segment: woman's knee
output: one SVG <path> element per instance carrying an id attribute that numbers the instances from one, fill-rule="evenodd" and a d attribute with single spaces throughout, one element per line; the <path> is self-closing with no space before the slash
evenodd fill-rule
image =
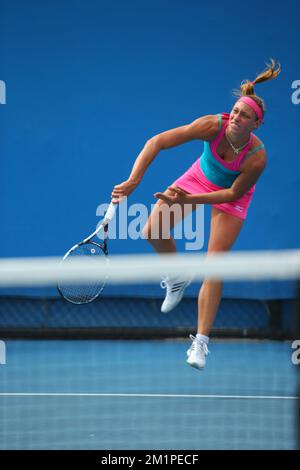
<path id="1" fill-rule="evenodd" d="M 150 242 L 157 240 L 170 239 L 170 227 L 165 226 L 165 225 L 158 220 L 153 222 L 153 218 L 146 223 L 146 224 L 142 230 L 142 234 L 143 238 Z"/>
<path id="2" fill-rule="evenodd" d="M 172 224 L 169 214 L 166 211 L 165 206 L 168 206 L 164 203 L 159 201 L 155 206 L 146 223 L 142 230 L 142 236 L 149 241 L 153 240 L 157 240 L 170 237 L 171 226 Z"/>

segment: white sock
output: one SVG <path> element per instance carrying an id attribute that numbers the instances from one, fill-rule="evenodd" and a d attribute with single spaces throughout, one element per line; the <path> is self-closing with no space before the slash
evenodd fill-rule
<path id="1" fill-rule="evenodd" d="M 196 334 L 196 339 L 199 341 L 203 341 L 207 346 L 209 342 L 209 337 L 201 334 Z"/>

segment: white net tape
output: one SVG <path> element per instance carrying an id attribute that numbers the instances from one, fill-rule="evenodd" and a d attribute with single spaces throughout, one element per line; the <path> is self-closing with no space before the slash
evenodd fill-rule
<path id="1" fill-rule="evenodd" d="M 113 284 L 120 283 L 126 284 L 143 282 L 148 283 L 159 281 L 162 275 L 182 276 L 186 274 L 195 280 L 210 279 L 219 279 L 236 281 L 249 280 L 289 280 L 300 279 L 300 250 L 233 252 L 216 254 L 209 256 L 201 253 L 197 254 L 147 255 L 114 255 L 110 257 L 109 269 L 103 259 L 89 259 L 90 257 L 74 259 L 73 263 L 60 266 L 61 258 L 27 258 L 5 259 L 0 260 L 0 288 L 12 285 L 25 287 L 34 284 L 38 286 L 54 285 L 58 279 L 74 283 L 88 283 L 92 281 L 96 281 L 99 277 L 108 276 L 109 282 Z"/>

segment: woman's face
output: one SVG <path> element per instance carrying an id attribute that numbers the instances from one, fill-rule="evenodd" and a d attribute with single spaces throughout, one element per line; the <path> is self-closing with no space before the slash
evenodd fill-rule
<path id="1" fill-rule="evenodd" d="M 236 102 L 231 111 L 229 119 L 229 125 L 231 133 L 236 135 L 249 133 L 255 129 L 259 126 L 260 122 L 257 117 L 255 112 L 250 106 L 245 103 L 239 101 Z"/>

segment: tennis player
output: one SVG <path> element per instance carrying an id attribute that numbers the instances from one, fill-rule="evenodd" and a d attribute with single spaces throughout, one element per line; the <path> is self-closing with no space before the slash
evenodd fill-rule
<path id="1" fill-rule="evenodd" d="M 160 151 L 197 139 L 204 141 L 204 150 L 201 156 L 188 170 L 163 192 L 158 192 L 154 195 L 158 200 L 143 231 L 144 236 L 158 253 L 169 253 L 176 252 L 176 246 L 173 238 L 162 236 L 162 205 L 180 204 L 183 216 L 188 203 L 194 208 L 200 204 L 208 204 L 212 205 L 210 234 L 208 246 L 208 255 L 219 252 L 225 252 L 231 249 L 243 226 L 255 190 L 255 186 L 266 165 L 266 152 L 263 142 L 253 133 L 262 123 L 265 112 L 265 105 L 263 100 L 255 94 L 255 85 L 276 78 L 281 70 L 280 64 L 272 59 L 265 70 L 252 81 L 242 81 L 239 92 L 235 92 L 238 98 L 229 114 L 225 113 L 200 117 L 191 123 L 156 135 L 148 140 L 135 162 L 128 180 L 114 187 L 112 194 L 112 202 L 119 202 L 124 196 L 129 196 L 141 181 L 147 168 Z M 201 286 L 198 299 L 198 325 L 196 337 L 191 335 L 192 344 L 187 353 L 187 363 L 200 370 L 204 368 L 208 351 L 209 336 L 221 299 L 222 281 L 205 280 Z M 169 312 L 179 303 L 188 284 L 188 279 L 166 278 L 161 285 L 166 288 L 166 296 L 161 308 L 163 312 Z M 175 217 L 170 224 L 170 228 L 174 227 Z M 158 237 L 150 236 L 159 233 Z"/>

